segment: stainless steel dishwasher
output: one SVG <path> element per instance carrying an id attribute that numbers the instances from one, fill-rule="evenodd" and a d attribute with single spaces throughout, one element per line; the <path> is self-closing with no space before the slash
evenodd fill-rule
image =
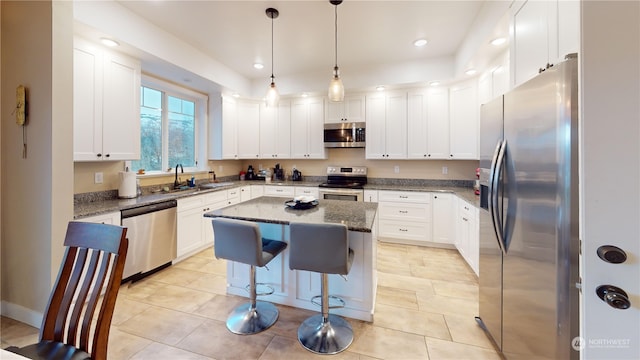
<path id="1" fill-rule="evenodd" d="M 176 216 L 177 200 L 172 200 L 129 209 L 121 210 L 122 226 L 127 227 L 127 236 L 129 240 L 129 247 L 122 279 L 136 281 L 153 272 L 159 268 L 163 268 L 170 265 L 172 260 L 176 259 L 177 247 L 177 221 Z"/>

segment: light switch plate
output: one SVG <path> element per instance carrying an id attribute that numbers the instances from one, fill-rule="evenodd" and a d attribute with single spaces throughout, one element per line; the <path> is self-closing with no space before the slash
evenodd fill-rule
<path id="1" fill-rule="evenodd" d="M 101 172 L 96 172 L 94 175 L 94 183 L 97 184 L 102 184 L 103 182 L 103 173 Z"/>

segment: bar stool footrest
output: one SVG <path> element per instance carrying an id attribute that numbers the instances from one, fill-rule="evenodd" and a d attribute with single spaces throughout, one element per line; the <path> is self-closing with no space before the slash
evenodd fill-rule
<path id="1" fill-rule="evenodd" d="M 329 309 L 333 309 L 344 308 L 346 304 L 344 300 L 341 298 L 337 296 L 331 295 L 328 296 L 329 300 Z M 313 297 L 312 296 L 311 303 L 317 306 L 322 306 L 321 299 L 322 299 L 322 295 L 318 295 Z M 331 300 L 338 302 L 338 305 L 331 305 Z M 317 300 L 320 299 L 320 301 Z"/>
<path id="2" fill-rule="evenodd" d="M 256 283 L 256 296 L 265 296 L 273 294 L 276 290 L 271 286 L 264 283 Z M 249 294 L 250 292 L 250 285 L 246 285 L 245 289 Z M 258 291 L 259 287 L 263 287 L 269 289 L 265 291 Z"/>

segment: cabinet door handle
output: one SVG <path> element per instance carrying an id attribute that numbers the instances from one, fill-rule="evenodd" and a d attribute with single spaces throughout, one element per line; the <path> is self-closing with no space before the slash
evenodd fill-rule
<path id="1" fill-rule="evenodd" d="M 103 154 L 99 153 L 98 152 L 97 157 L 102 157 L 102 155 Z"/>
<path id="2" fill-rule="evenodd" d="M 399 195 L 399 198 L 403 199 L 407 199 L 409 197 L 407 196 Z"/>
<path id="3" fill-rule="evenodd" d="M 406 232 L 409 230 L 400 228 L 398 230 L 402 232 Z"/>
<path id="4" fill-rule="evenodd" d="M 461 218 L 464 220 L 462 221 L 467 221 L 469 220 L 465 217 Z"/>
<path id="5" fill-rule="evenodd" d="M 409 212 L 406 210 L 399 210 L 399 213 L 406 214 Z"/>

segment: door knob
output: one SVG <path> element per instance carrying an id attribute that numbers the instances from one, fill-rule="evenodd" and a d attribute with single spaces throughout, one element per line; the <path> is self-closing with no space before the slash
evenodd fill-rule
<path id="1" fill-rule="evenodd" d="M 622 263 L 626 261 L 627 257 L 625 251 L 615 246 L 611 245 L 602 245 L 597 250 L 597 254 L 599 258 L 606 262 L 616 264 Z"/>
<path id="2" fill-rule="evenodd" d="M 623 290 L 615 286 L 611 285 L 600 285 L 596 290 L 596 294 L 605 302 L 612 307 L 618 309 L 628 309 L 631 305 L 627 293 Z"/>

